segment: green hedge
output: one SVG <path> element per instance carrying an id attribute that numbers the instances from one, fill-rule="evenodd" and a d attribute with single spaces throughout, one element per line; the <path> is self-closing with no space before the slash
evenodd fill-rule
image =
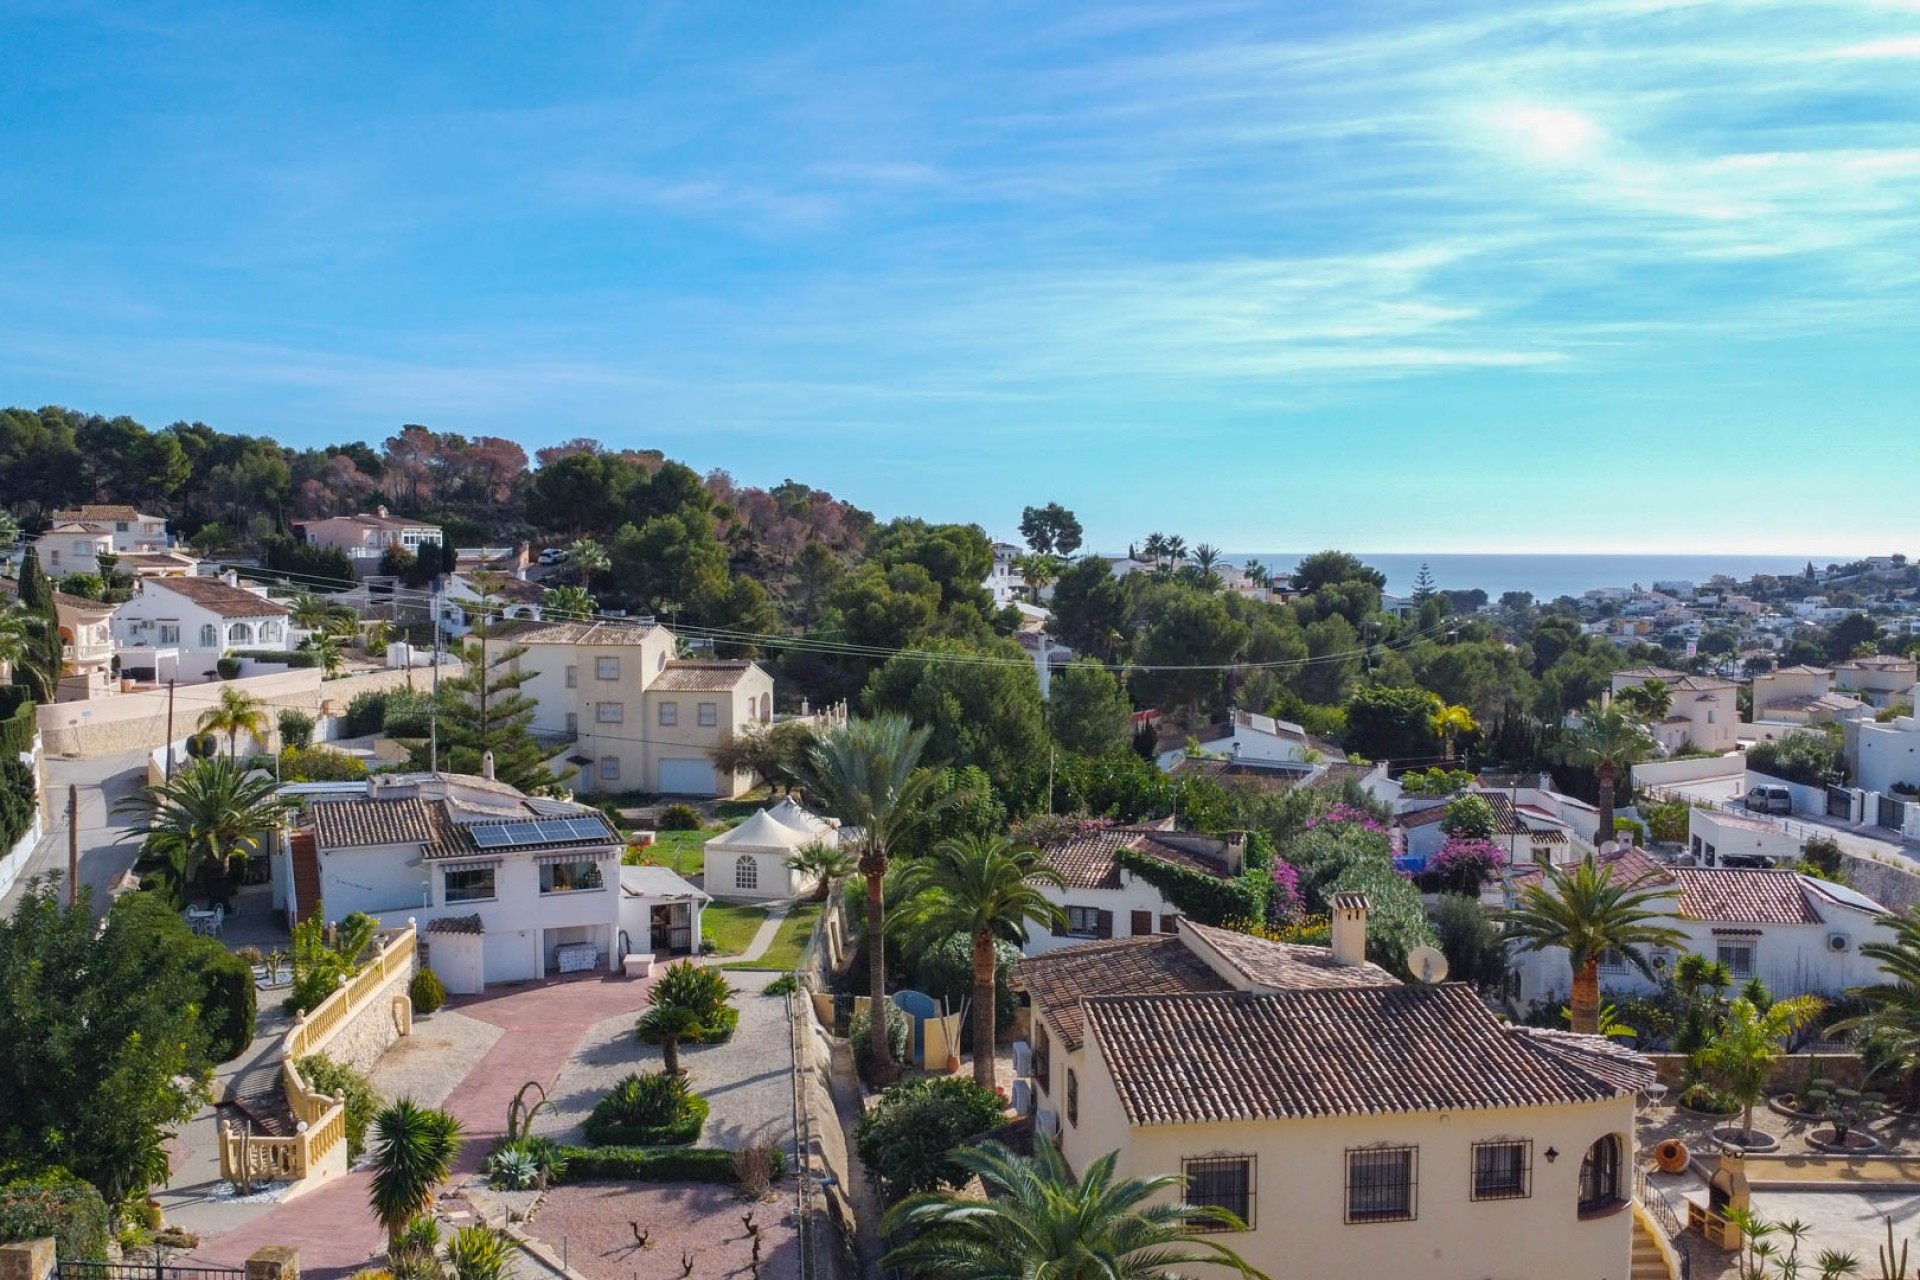
<path id="1" fill-rule="evenodd" d="M 106 1261 L 110 1234 L 109 1216 L 106 1204 L 96 1189 L 63 1169 L 53 1169 L 37 1177 L 18 1179 L 0 1189 L 0 1244 L 54 1236 L 58 1258 L 63 1261 Z"/>
<path id="2" fill-rule="evenodd" d="M 36 707 L 27 689 L 17 686 L 0 686 L 0 759 L 10 759 L 31 750 L 36 729 Z"/>
<path id="3" fill-rule="evenodd" d="M 257 1017 L 257 989 L 250 964 L 218 943 L 207 940 L 212 944 L 202 949 L 205 957 L 202 975 L 206 996 L 201 1012 L 201 1023 L 208 1036 L 208 1056 L 215 1063 L 228 1062 L 240 1056 L 251 1044 L 255 1036 Z"/>
<path id="4" fill-rule="evenodd" d="M 598 1109 L 588 1120 L 586 1130 L 588 1141 L 599 1147 L 646 1147 L 686 1145 L 697 1138 L 709 1115 L 710 1105 L 707 1099 L 695 1096 L 687 1100 L 683 1114 L 672 1123 L 656 1126 L 629 1125 L 601 1114 Z"/>
<path id="5" fill-rule="evenodd" d="M 311 668 L 319 665 L 318 655 L 311 651 L 299 650 L 259 650 L 243 649 L 231 651 L 231 657 L 259 662 L 282 664 L 295 668 Z"/>
<path id="6" fill-rule="evenodd" d="M 1124 847 L 1116 852 L 1115 862 L 1160 890 L 1167 899 L 1199 923 L 1217 927 L 1231 920 L 1265 920 L 1272 879 L 1250 867 L 1238 877 L 1225 878 L 1176 866 Z"/>
<path id="7" fill-rule="evenodd" d="M 659 1150 L 614 1146 L 593 1148 L 568 1146 L 560 1149 L 565 1161 L 565 1172 L 560 1181 L 567 1183 L 597 1179 L 656 1182 L 699 1182 L 729 1184 L 735 1181 L 732 1151 L 715 1148 L 692 1148 Z"/>

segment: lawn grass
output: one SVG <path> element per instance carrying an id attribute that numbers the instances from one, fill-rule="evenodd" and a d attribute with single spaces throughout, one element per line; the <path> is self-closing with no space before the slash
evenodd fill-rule
<path id="1" fill-rule="evenodd" d="M 670 868 L 681 876 L 702 875 L 704 868 L 704 845 L 710 839 L 723 833 L 721 828 L 699 831 L 661 831 L 649 849 L 658 864 Z"/>
<path id="2" fill-rule="evenodd" d="M 722 967 L 730 969 L 782 971 L 792 971 L 798 966 L 804 949 L 825 904 L 809 902 L 797 905 L 781 923 L 767 952 L 757 960 L 739 962 Z"/>
<path id="3" fill-rule="evenodd" d="M 713 903 L 706 907 L 701 918 L 703 932 L 713 938 L 718 955 L 736 955 L 744 952 L 768 914 L 766 908 L 744 905 Z"/>

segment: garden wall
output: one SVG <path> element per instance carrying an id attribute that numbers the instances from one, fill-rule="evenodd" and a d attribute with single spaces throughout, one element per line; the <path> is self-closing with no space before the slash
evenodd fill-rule
<path id="1" fill-rule="evenodd" d="M 1670 786 L 1713 778 L 1722 778 L 1744 773 L 1746 769 L 1745 752 L 1733 752 L 1724 756 L 1642 762 L 1631 767 L 1631 779 L 1635 787 L 1656 786 Z"/>
<path id="2" fill-rule="evenodd" d="M 1817 1074 L 1842 1087 L 1861 1088 L 1865 1072 L 1860 1056 L 1855 1053 L 1791 1054 L 1776 1064 L 1769 1088 L 1797 1088 L 1806 1082 L 1810 1065 L 1818 1064 Z M 1677 1091 L 1687 1075 L 1688 1055 L 1673 1053 L 1649 1053 L 1644 1055 L 1655 1067 L 1660 1082 Z"/>
<path id="3" fill-rule="evenodd" d="M 399 965 L 333 1037 L 326 1041 L 321 1051 L 330 1059 L 363 1072 L 368 1071 L 384 1052 L 402 1037 L 403 1031 L 395 1014 L 395 997 L 407 996 L 410 982 L 418 962 L 415 952 L 408 955 L 406 963 Z"/>
<path id="4" fill-rule="evenodd" d="M 1840 847 L 1843 873 L 1853 888 L 1894 911 L 1904 911 L 1920 905 L 1920 874 L 1867 857 L 1843 843 Z"/>

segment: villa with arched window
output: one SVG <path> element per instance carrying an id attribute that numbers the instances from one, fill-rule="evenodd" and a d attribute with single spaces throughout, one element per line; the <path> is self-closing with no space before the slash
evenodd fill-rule
<path id="1" fill-rule="evenodd" d="M 145 578 L 137 595 L 117 608 L 110 626 L 124 676 L 135 679 L 194 683 L 217 678 L 216 662 L 230 650 L 283 646 L 290 609 L 285 604 L 267 598 L 265 586 L 242 584 L 231 571 L 222 578 L 192 577 Z"/>

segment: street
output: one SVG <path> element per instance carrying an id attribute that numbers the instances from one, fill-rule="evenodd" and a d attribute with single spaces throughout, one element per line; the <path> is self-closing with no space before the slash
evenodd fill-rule
<path id="1" fill-rule="evenodd" d="M 114 806 L 145 783 L 148 752 L 140 750 L 91 759 L 48 758 L 45 763 L 46 789 L 45 805 L 50 812 L 47 833 L 17 882 L 0 902 L 0 917 L 11 916 L 29 878 L 58 871 L 64 885 L 69 859 L 67 800 L 69 784 L 79 787 L 80 883 L 91 889 L 95 914 L 103 914 L 111 902 L 110 887 L 131 868 L 137 853 L 137 842 L 123 839 L 131 829 L 131 819 L 111 813 Z"/>
<path id="2" fill-rule="evenodd" d="M 1673 798 L 1725 807 L 1753 819 L 1771 822 L 1804 839 L 1816 835 L 1830 836 L 1845 850 L 1920 875 L 1920 850 L 1902 840 L 1899 833 L 1868 824 L 1854 825 L 1821 813 L 1797 812 L 1789 818 L 1746 811 L 1739 803 L 1747 788 L 1746 774 L 1735 774 L 1675 784 L 1657 789 Z"/>

